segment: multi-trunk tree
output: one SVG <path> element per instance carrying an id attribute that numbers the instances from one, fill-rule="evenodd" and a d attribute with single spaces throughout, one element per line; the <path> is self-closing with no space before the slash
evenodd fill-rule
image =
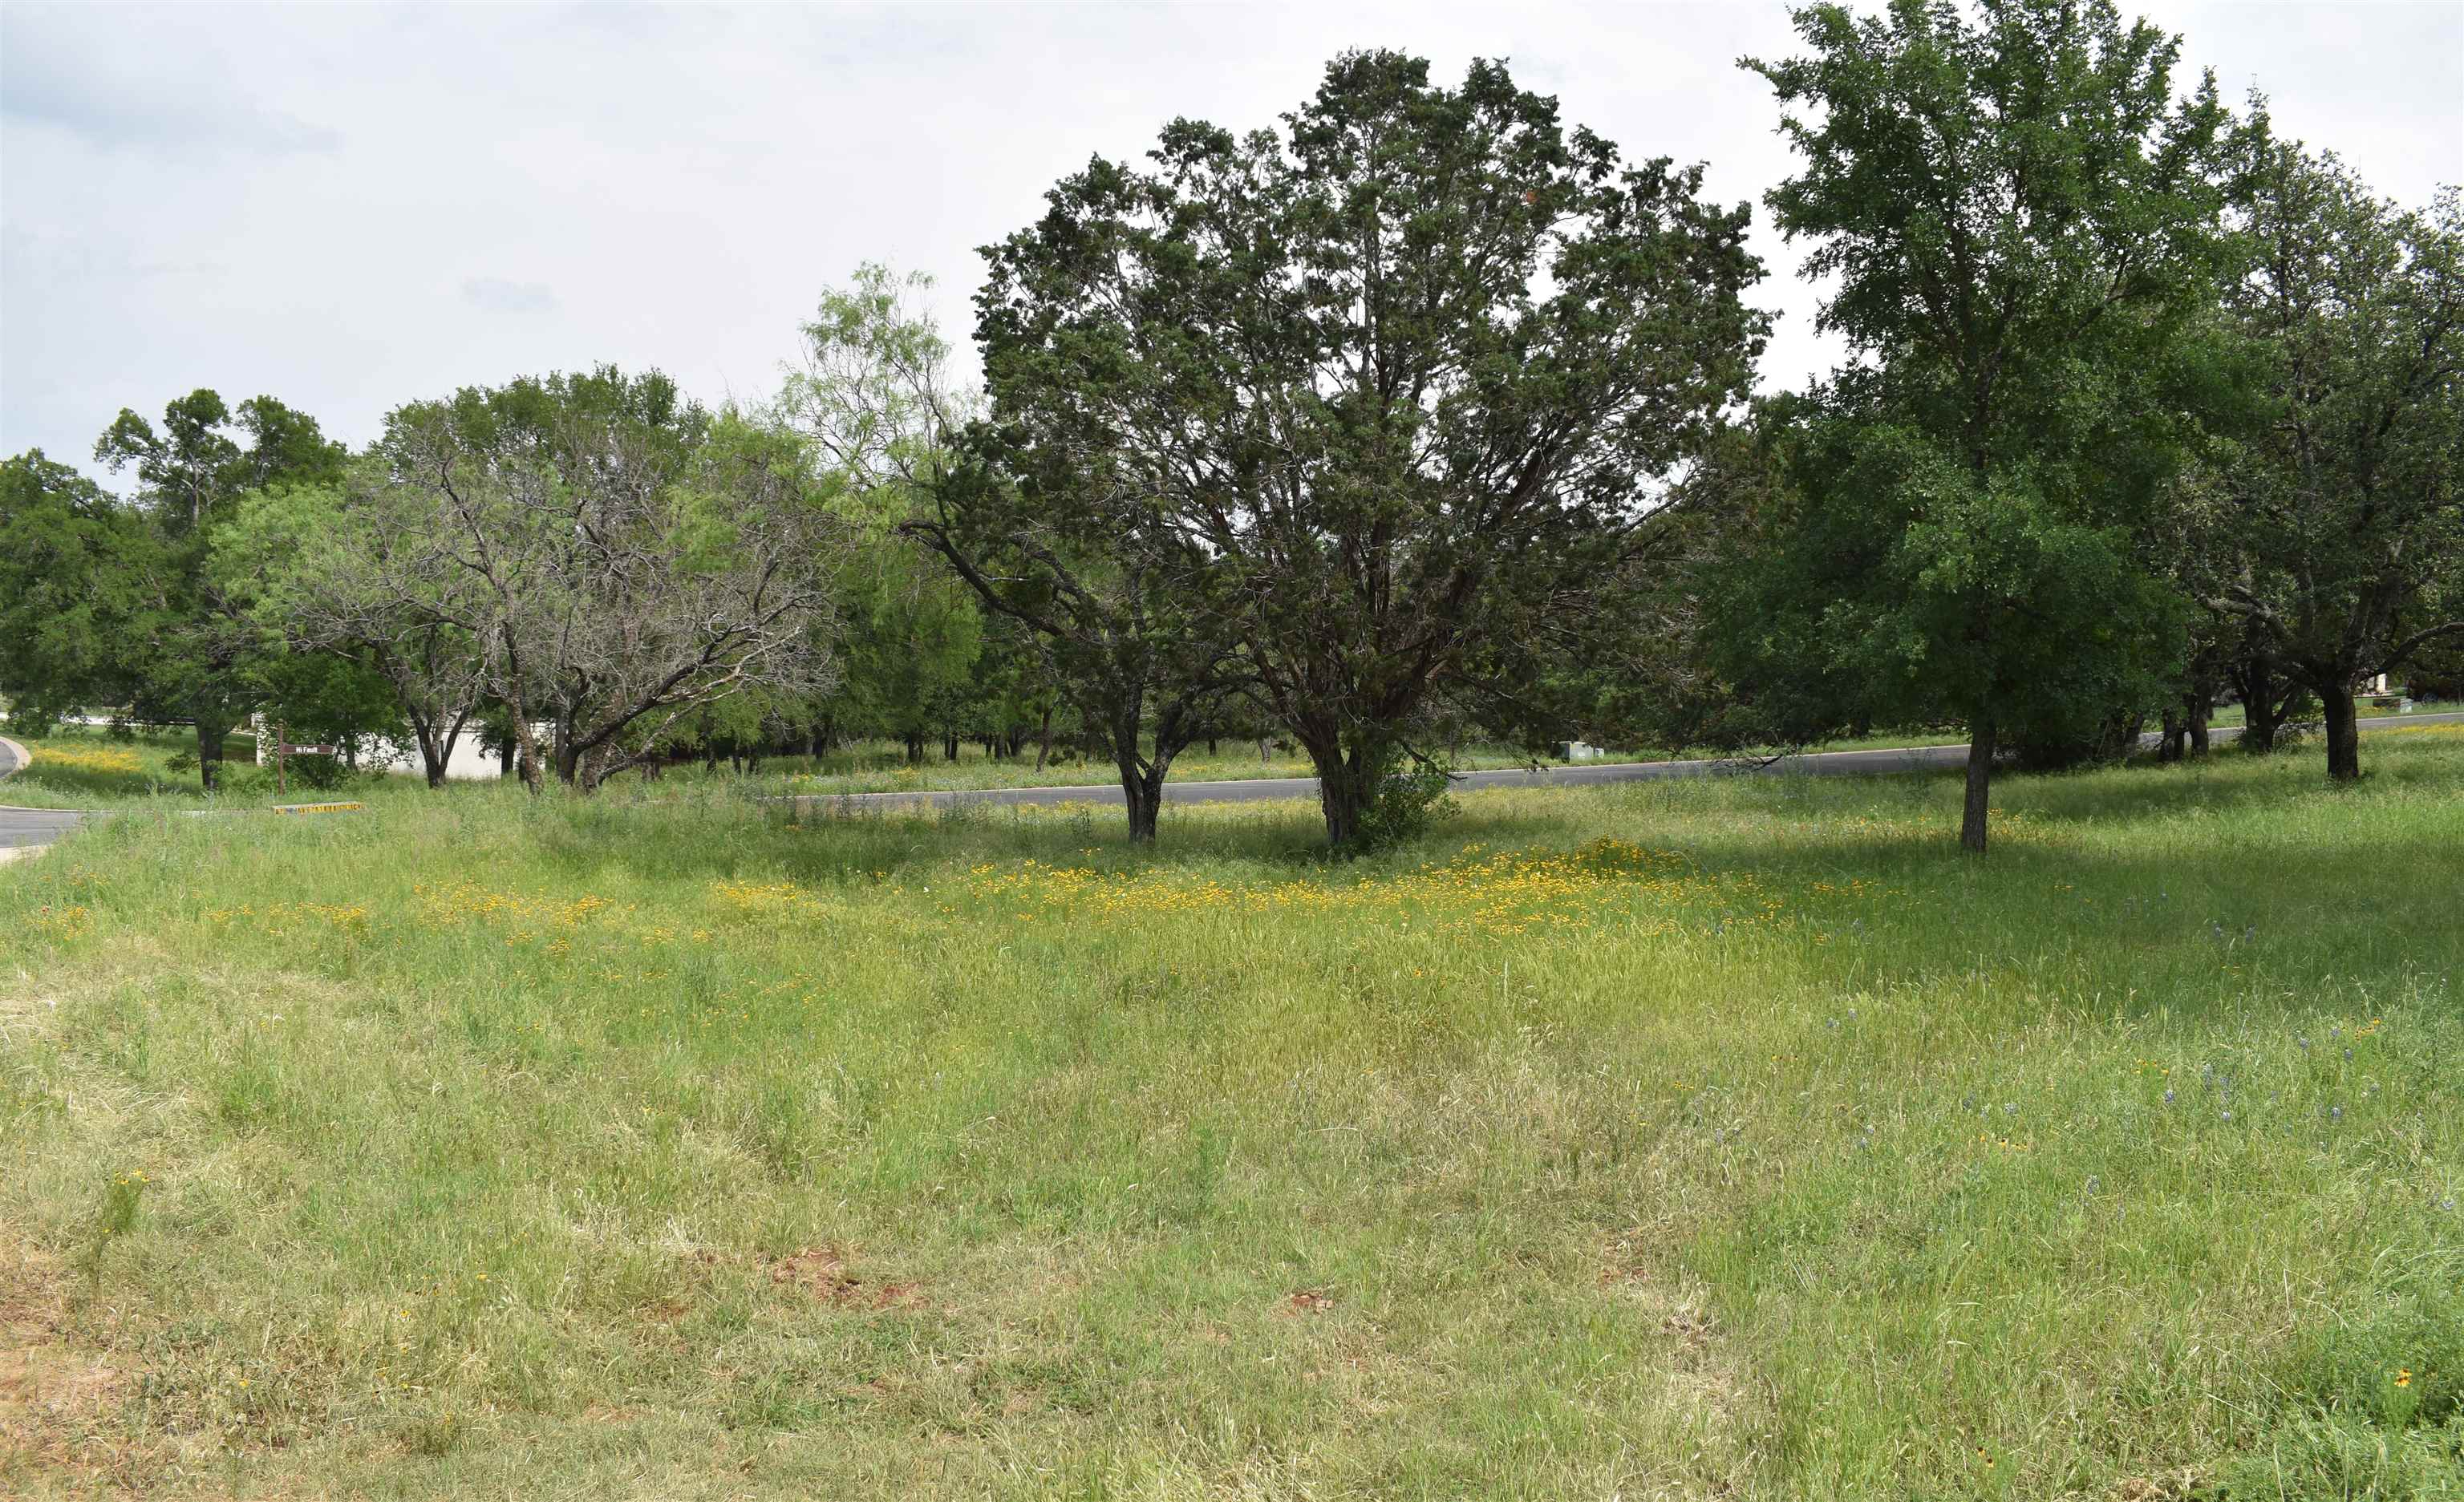
<path id="1" fill-rule="evenodd" d="M 1092 576 L 1044 571 L 1053 601 L 1090 601 L 1116 622 L 1131 600 L 1166 602 L 1196 665 L 1231 661 L 1315 763 L 1330 842 L 1350 849 L 1373 834 L 1373 806 L 1435 697 L 1491 670 L 1482 644 L 1516 641 L 1588 597 L 1631 558 L 1661 483 L 1746 389 L 1765 321 L 1741 299 L 1761 270 L 1744 243 L 1748 212 L 1704 202 L 1700 170 L 1624 161 L 1611 142 L 1560 122 L 1554 101 L 1517 88 L 1501 64 L 1478 62 L 1456 88 L 1432 84 L 1423 60 L 1379 51 L 1337 58 L 1316 95 L 1274 128 L 1243 135 L 1186 120 L 1167 128 L 1145 168 L 1099 159 L 1051 189 L 1044 220 L 991 248 L 978 322 L 1000 464 L 1046 526 L 1069 516 Z M 976 495 L 996 512 L 1020 505 L 989 486 Z M 1091 649 L 1119 633 L 1073 626 Z"/>
<path id="2" fill-rule="evenodd" d="M 543 765 L 579 792 L 655 756 L 671 730 L 705 706 L 752 689 L 816 695 L 833 682 L 831 568 L 844 529 L 821 503 L 803 444 L 791 434 L 690 405 L 657 374 L 634 378 L 607 369 L 529 381 L 397 410 L 377 448 L 390 500 L 421 512 L 416 530 L 466 586 L 438 599 L 438 619 L 476 642 L 488 695 L 504 705 L 526 779 L 536 791 Z"/>

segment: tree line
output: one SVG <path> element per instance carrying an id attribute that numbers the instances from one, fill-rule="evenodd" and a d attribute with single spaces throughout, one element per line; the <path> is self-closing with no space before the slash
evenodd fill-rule
<path id="1" fill-rule="evenodd" d="M 433 784 L 460 736 L 487 733 L 536 790 L 551 775 L 580 792 L 669 759 L 891 735 L 917 760 L 969 733 L 1004 755 L 1067 735 L 1114 763 L 1134 838 L 1152 838 L 1172 762 L 1200 739 L 1277 733 L 1313 763 L 1331 844 L 1355 850 L 1408 833 L 1444 786 L 1442 744 L 1465 726 L 1522 742 L 1788 746 L 1883 726 L 1960 726 L 1970 741 L 1962 843 L 1982 851 L 1997 765 L 2063 766 L 2126 750 L 2152 720 L 2170 756 L 2203 750 L 2210 710 L 2230 693 L 2260 751 L 2315 702 L 2333 778 L 2359 775 L 2355 686 L 2381 671 L 2464 677 L 2464 229 L 2454 189 L 2412 209 L 2380 199 L 2335 157 L 2277 135 L 2261 97 L 2230 109 L 2208 77 L 2177 89 L 2178 40 L 2102 3 L 1898 1 L 1875 15 L 1823 4 L 1796 11 L 1797 55 L 1743 62 L 1771 85 L 1799 166 L 1764 203 L 1825 291 L 1818 320 L 1850 353 L 1806 390 L 1753 397 L 1766 334 L 1747 206 L 1710 202 L 1701 167 L 1628 157 L 1485 60 L 1451 87 L 1397 52 L 1340 56 L 1313 97 L 1265 130 L 1174 121 L 1141 161 L 1096 159 L 1051 188 L 1043 217 L 987 249 L 974 328 L 982 383 L 965 384 L 913 279 L 872 266 L 825 297 L 775 398 L 710 410 L 656 373 L 565 373 L 404 404 L 356 454 L 275 399 L 179 398 L 157 424 L 123 410 L 95 456 L 135 483 L 122 497 L 34 451 L 0 467 L 0 688 L 22 722 L 98 704 L 195 726 L 206 786 L 224 732 L 260 709 L 314 733 L 387 729 L 417 748 Z"/>

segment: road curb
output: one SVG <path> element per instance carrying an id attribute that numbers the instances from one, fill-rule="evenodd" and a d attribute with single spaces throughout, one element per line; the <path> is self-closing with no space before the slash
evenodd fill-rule
<path id="1" fill-rule="evenodd" d="M 0 770 L 0 781 L 13 775 L 33 760 L 33 753 L 21 744 L 4 736 L 0 736 L 0 748 L 4 748 L 12 753 L 11 763 L 4 770 Z"/>

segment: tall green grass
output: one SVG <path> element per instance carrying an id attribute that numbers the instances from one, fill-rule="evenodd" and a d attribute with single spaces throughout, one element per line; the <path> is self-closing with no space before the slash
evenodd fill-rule
<path id="1" fill-rule="evenodd" d="M 2307 756 L 2007 780 L 1989 860 L 1957 857 L 1955 780 L 1763 779 L 1468 795 L 1430 840 L 1371 862 L 1323 864 L 1313 807 L 1256 804 L 1167 813 L 1160 849 L 1131 850 L 1109 816 L 1003 809 L 800 824 L 718 796 L 531 800 L 494 787 L 385 801 L 362 816 L 112 822 L 0 879 L 0 1301 L 55 1403 L 0 1415 L 25 1441 L 0 1490 L 69 1491 L 108 1469 L 140 1490 L 398 1495 L 1366 1497 L 2410 1497 L 2464 1492 L 2464 1173 L 2459 1173 L 2464 730 L 2373 735 L 2363 786 L 2330 792 Z"/>

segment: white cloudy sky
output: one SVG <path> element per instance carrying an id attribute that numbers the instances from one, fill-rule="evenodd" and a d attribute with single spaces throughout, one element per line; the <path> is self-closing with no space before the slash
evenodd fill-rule
<path id="1" fill-rule="evenodd" d="M 121 405 L 148 412 L 195 386 L 283 398 L 355 443 L 371 437 L 390 405 L 461 385 L 604 360 L 664 367 L 703 399 L 765 395 L 818 292 L 868 258 L 938 276 L 945 329 L 964 337 L 979 246 L 1035 218 L 1045 187 L 1095 154 L 1134 155 L 1177 114 L 1256 127 L 1305 98 L 1329 55 L 1353 45 L 1409 48 L 1453 76 L 1472 55 L 1509 57 L 1516 76 L 1636 155 L 1705 161 L 1722 200 L 1755 199 L 1788 169 L 1766 87 L 1734 61 L 1792 50 L 1780 4 L 1131 6 L 623 8 L 58 6 L 0 0 L 0 454 L 34 446 L 77 461 Z M 2140 8 L 2185 37 L 2188 63 L 2214 69 L 2228 96 L 2263 87 L 2286 131 L 2343 153 L 2381 191 L 2413 204 L 2464 176 L 2464 4 L 2146 4 Z M 1784 386 L 1827 361 L 1789 250 L 1766 233 L 1763 303 L 1784 315 L 1763 379 Z"/>

